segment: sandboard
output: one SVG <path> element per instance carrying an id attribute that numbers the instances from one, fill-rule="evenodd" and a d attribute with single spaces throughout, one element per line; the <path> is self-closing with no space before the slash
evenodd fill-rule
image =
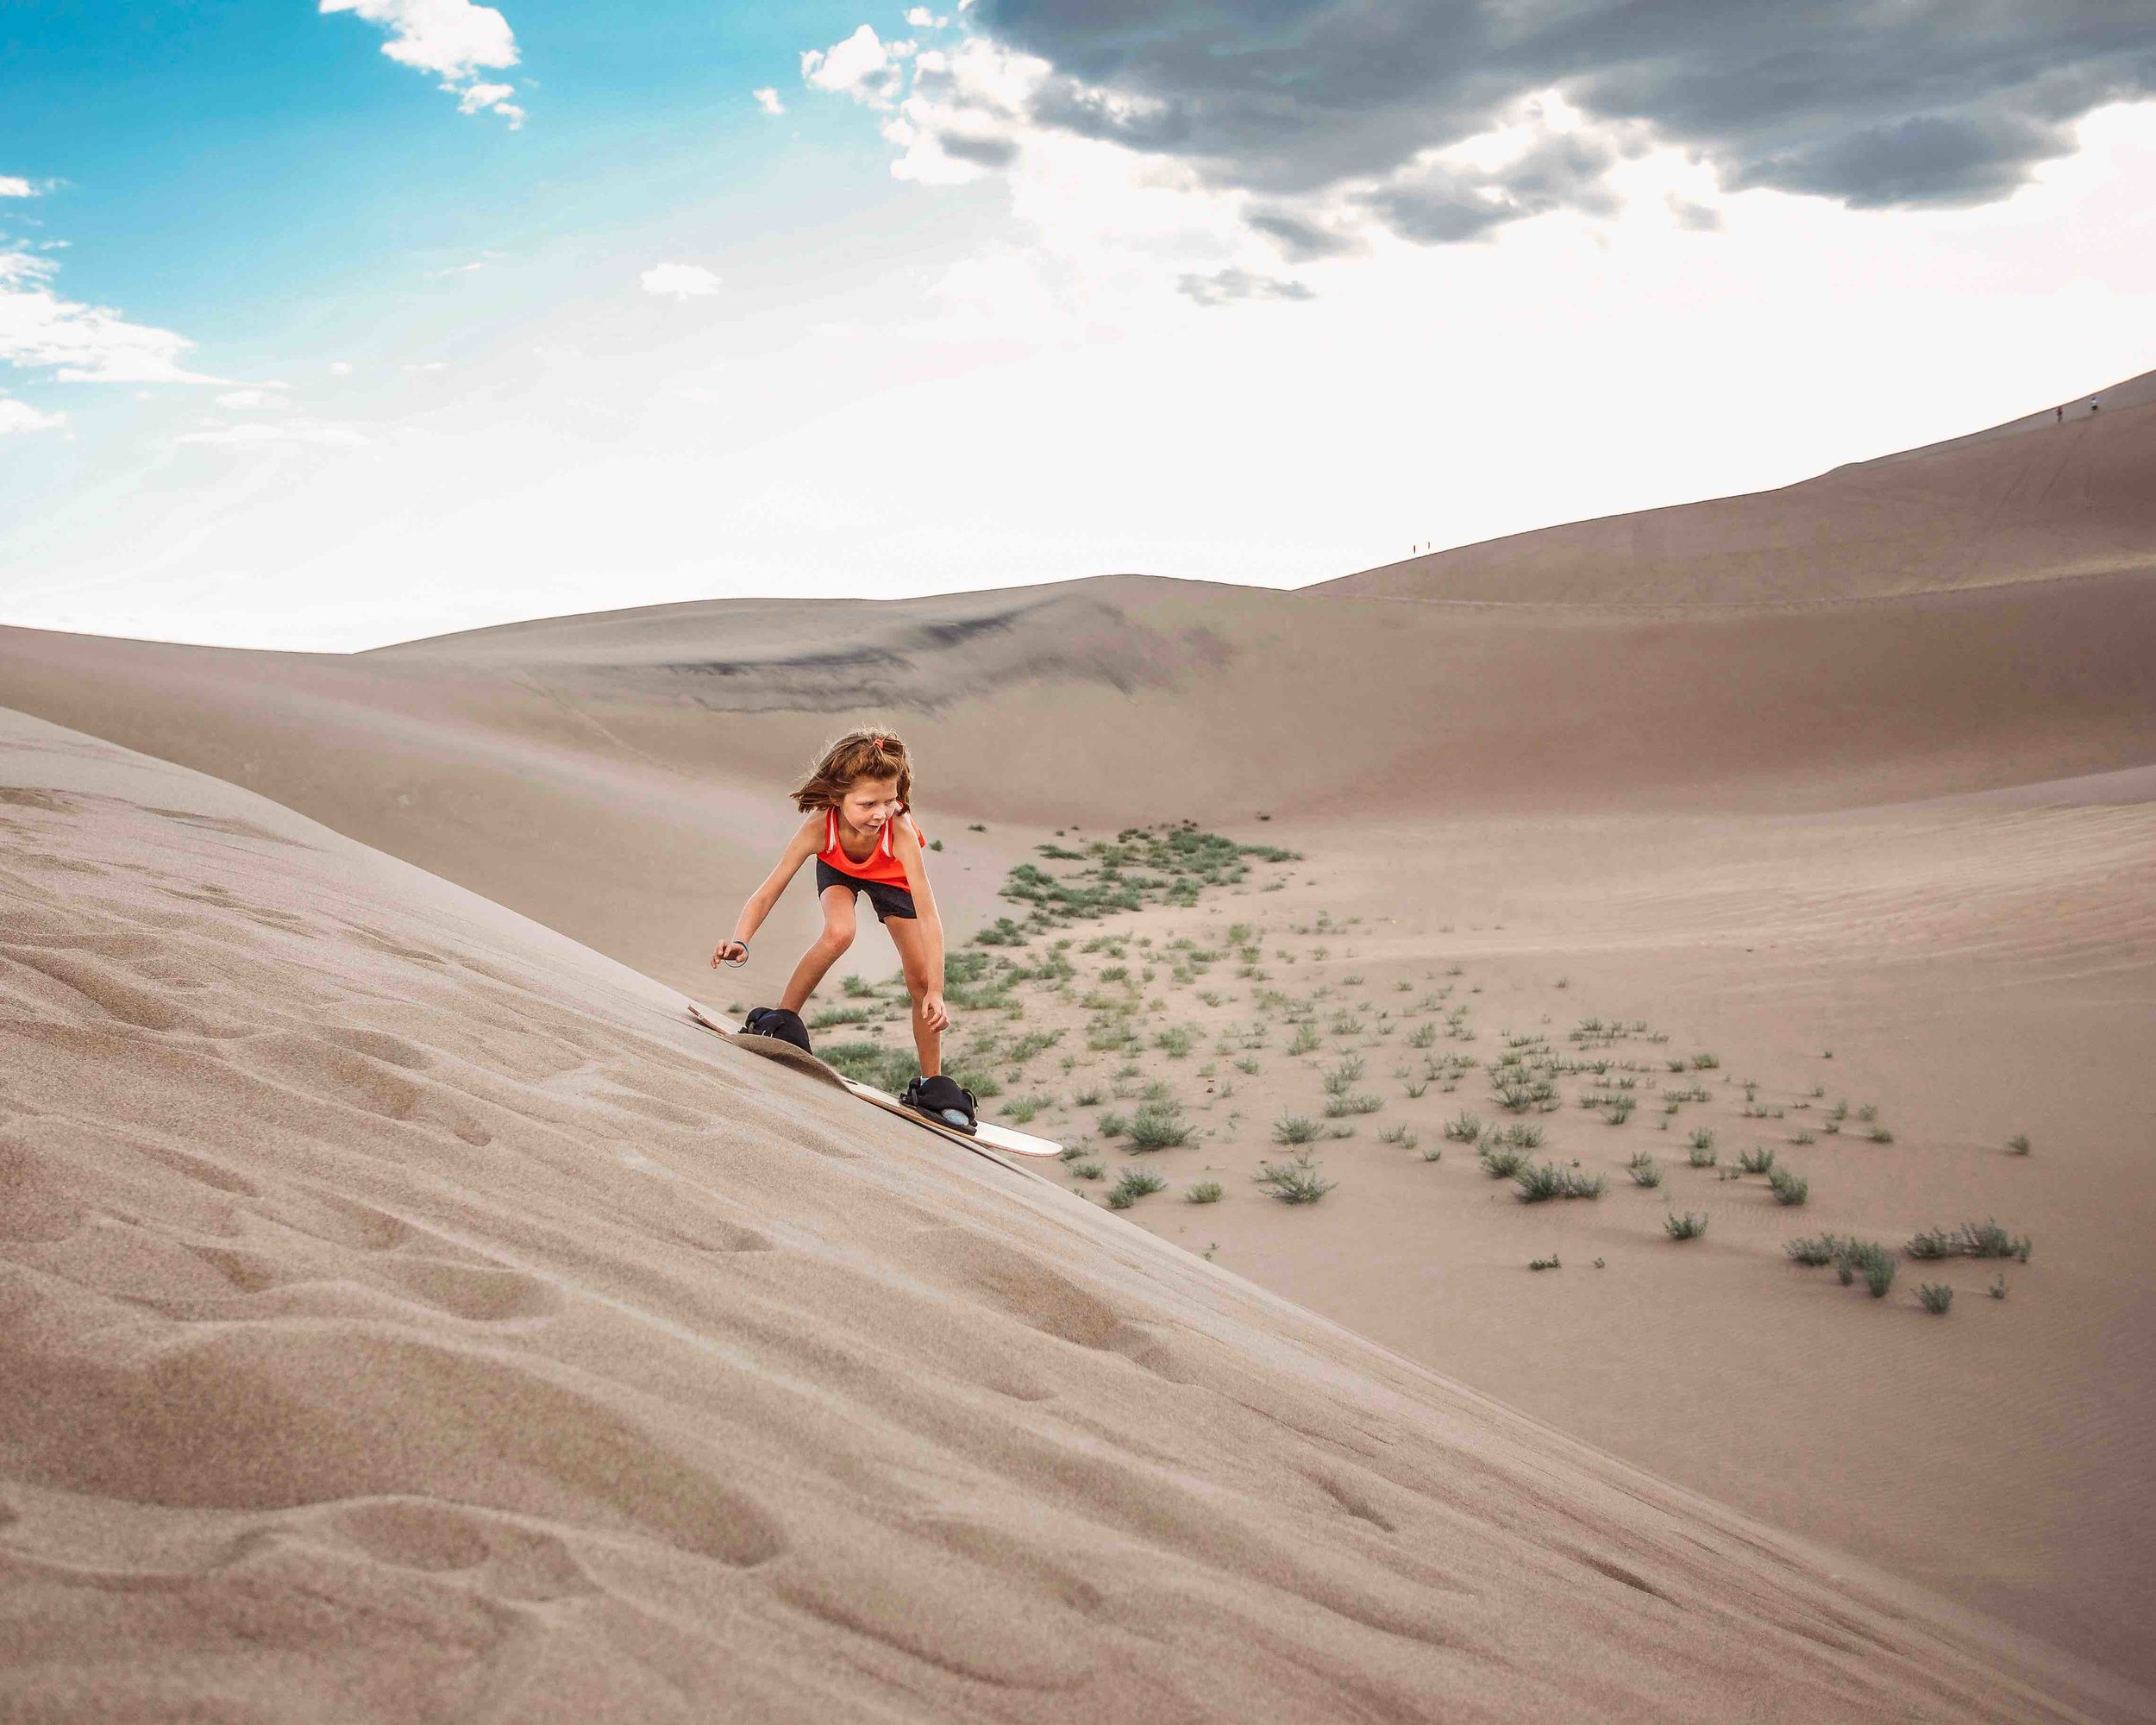
<path id="1" fill-rule="evenodd" d="M 800 1072 L 833 1088 L 843 1089 L 857 1098 L 913 1125 L 932 1132 L 1001 1163 L 1004 1157 L 996 1151 L 1031 1159 L 1059 1158 L 1062 1146 L 1055 1142 L 988 1121 L 980 1121 L 976 1133 L 970 1136 L 913 1111 L 878 1088 L 849 1079 L 820 1059 L 785 1040 L 726 1028 L 692 1002 L 687 1008 L 692 1019 L 733 1044 Z"/>

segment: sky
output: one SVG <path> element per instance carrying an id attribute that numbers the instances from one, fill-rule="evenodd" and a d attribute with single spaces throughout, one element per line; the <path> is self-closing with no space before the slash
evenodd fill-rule
<path id="1" fill-rule="evenodd" d="M 342 651 L 525 618 L 714 597 L 917 595 L 1128 571 L 1280 587 L 1553 523 L 1789 484 L 1833 466 L 1978 429 L 2156 367 L 2156 1 L 1720 0 L 982 0 L 936 9 L 834 3 L 605 8 L 543 0 L 207 0 L 136 8 L 29 0 L 0 9 L 0 624 L 250 647 Z"/>

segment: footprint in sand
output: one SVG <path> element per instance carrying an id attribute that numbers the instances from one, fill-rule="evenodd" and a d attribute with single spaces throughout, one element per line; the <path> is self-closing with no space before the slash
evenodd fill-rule
<path id="1" fill-rule="evenodd" d="M 1040 1332 L 1090 1350 L 1114 1353 L 1170 1382 L 1188 1383 L 1194 1377 L 1173 1348 L 1160 1340 L 1152 1327 L 1126 1319 L 1112 1304 L 1050 1267 L 1044 1256 L 1027 1251 L 974 1229 L 946 1226 L 924 1230 L 913 1237 L 907 1256 L 939 1284 L 964 1294 Z"/>
<path id="2" fill-rule="evenodd" d="M 538 1603 L 598 1592 L 602 1590 L 580 1565 L 567 1542 L 554 1534 L 458 1505 L 398 1497 L 364 1502 L 338 1510 L 329 1523 L 340 1535 L 379 1562 L 431 1573 L 486 1570 L 486 1592 L 497 1596 Z"/>
<path id="3" fill-rule="evenodd" d="M 354 1034 L 368 1039 L 379 1033 L 347 1031 L 334 1038 L 311 1033 L 279 1031 L 248 1038 L 245 1046 L 254 1065 L 317 1097 L 345 1104 L 392 1120 L 439 1126 L 470 1145 L 484 1148 L 494 1137 L 467 1101 L 444 1085 L 406 1076 L 404 1063 L 425 1052 L 392 1037 L 383 1044 L 396 1057 L 396 1063 L 344 1044 Z"/>
<path id="4" fill-rule="evenodd" d="M 514 1516 L 648 1539 L 733 1568 L 761 1565 L 790 1548 L 781 1524 L 722 1471 L 725 1458 L 691 1440 L 654 1429 L 602 1387 L 562 1382 L 567 1369 L 538 1360 L 350 1326 L 225 1325 L 204 1329 L 147 1354 L 113 1358 L 72 1348 L 11 1353 L 9 1397 L 0 1401 L 0 1434 L 13 1471 L 34 1486 L 187 1509 L 272 1511 L 373 1496 L 448 1500 Z"/>
<path id="5" fill-rule="evenodd" d="M 459 1264 L 430 1258 L 401 1257 L 378 1264 L 374 1273 L 408 1299 L 467 1320 L 496 1323 L 545 1316 L 560 1308 L 562 1297 L 558 1288 L 534 1276 L 506 1266 Z"/>

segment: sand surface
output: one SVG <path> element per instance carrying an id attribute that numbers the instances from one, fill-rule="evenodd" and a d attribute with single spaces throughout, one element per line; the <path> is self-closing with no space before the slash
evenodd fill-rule
<path id="1" fill-rule="evenodd" d="M 1027 1625 L 1138 1595 L 1040 1557 L 1039 1452 L 1000 1435 L 947 1454 L 979 1407 L 1011 1412 L 969 1379 L 892 1439 L 891 1387 L 956 1335 L 881 1333 L 938 1227 L 972 1228 L 1153 1339 L 1087 1343 L 1038 1323 L 1030 1268 L 935 1298 L 1016 1302 L 1023 1345 L 1153 1386 L 1129 1356 L 1206 1336 L 1219 1371 L 1288 1371 L 1229 1396 L 1322 1451 L 1348 1440 L 1312 1412 L 1361 1372 L 1382 1385 L 1389 1444 L 1445 1477 L 1473 1408 L 1473 1454 L 1593 1460 L 1689 1529 L 1771 1524 L 1809 1576 L 2008 1650 L 2019 1678 L 2090 1717 L 2149 1717 L 2156 1289 L 2141 1177 L 2156 1109 L 2155 406 L 1937 449 L 1768 495 L 1803 532 L 1709 535 L 1697 557 L 1635 517 L 1639 556 L 1606 537 L 1525 567 L 1555 573 L 1534 603 L 1451 597 L 1413 570 L 1289 594 L 1126 576 L 899 603 L 712 603 L 487 630 L 352 656 L 249 654 L 0 629 L 0 701 L 230 786 L 16 719 L 7 864 L 6 1250 L 74 1304 L 5 1332 L 122 1375 L 60 1373 L 16 1408 L 0 1551 L 62 1578 L 6 1625 L 44 1625 L 37 1685 L 0 1700 L 63 1715 L 88 1681 L 135 1696 L 241 1693 L 216 1624 L 246 1623 L 246 1565 L 317 1560 L 348 1590 L 327 1650 L 290 1625 L 244 1692 L 285 1698 L 337 1660 L 357 1717 L 484 1711 L 477 1697 L 580 1694 L 566 1673 L 626 1665 L 709 1694 L 715 1659 L 745 1714 L 793 1707 L 785 1673 L 831 1682 L 826 1707 L 1040 1714 L 946 1647 L 906 1645 L 888 1601 L 1001 1610 L 982 1573 L 1013 1578 Z M 922 759 L 923 823 L 946 847 L 931 860 L 956 950 L 1010 903 L 1006 871 L 1131 823 L 1187 819 L 1301 859 L 1194 907 L 1070 930 L 1075 977 L 963 1013 L 954 1054 L 1110 1172 L 1127 1163 L 1171 1182 L 1119 1217 L 1067 1170 L 1014 1193 L 687 1036 L 671 989 L 719 1007 L 770 998 L 815 926 L 797 883 L 748 970 L 705 966 L 794 820 L 783 795 L 821 737 L 873 715 L 896 723 Z M 1196 1715 L 1270 1687 L 1287 1716 L 1842 1716 L 1718 1610 L 1749 1610 L 1758 1576 L 1698 1582 L 1715 1650 L 1660 1692 L 1588 1651 L 1664 1645 L 1605 1633 L 1578 1570 L 1488 1551 L 1468 1590 L 1526 1643 L 1445 1616 L 1442 1650 L 1473 1649 L 1476 1673 L 1373 1665 L 1252 1555 L 1138 1521 L 1070 1536 L 1151 1575 L 1163 1549 L 1196 1552 L 1163 1584 L 1224 1613 L 1195 1641 L 1062 1623 L 1056 1659 L 1096 1658 L 1079 1690 L 1099 1717 L 1183 1692 Z M 1410 1093 L 1448 1051 L 1482 1063 L 1593 1014 L 1650 1026 L 1604 1050 L 1639 1086 L 1621 1126 L 1569 1077 L 1539 1155 L 1604 1175 L 1594 1203 L 1525 1206 L 1442 1135 L 1463 1109 L 1501 1121 L 1485 1066 Z M 776 1617 L 755 1560 L 686 1609 L 672 1551 L 709 1558 L 652 1504 L 745 1490 L 802 1548 L 886 1553 Z M 614 1461 L 442 1458 L 498 1442 L 522 1381 L 467 1390 L 461 1366 L 535 1349 L 574 1427 L 593 1402 L 671 1486 L 628 1508 L 592 1484 Z M 1192 1458 L 1188 1414 L 1050 1374 L 1088 1429 L 1145 1458 L 1143 1500 L 1165 1476 L 1251 1517 L 1285 1452 L 1230 1444 L 1232 1487 Z M 2035 1248 L 1998 1266 L 1905 1263 L 1886 1301 L 1786 1261 L 1796 1233 L 1853 1233 L 1889 1243 L 1993 1215 Z M 801 1509 L 797 1391 L 843 1429 L 854 1515 L 904 1523 L 916 1500 L 987 1493 L 992 1532 L 876 1533 Z M 529 1644 L 498 1541 L 541 1531 L 606 1571 L 557 1657 Z M 1250 1182 L 1284 1113 L 1320 1114 L 1332 1070 L 1382 1100 L 1319 1151 L 1338 1187 L 1320 1204 L 1271 1201 Z M 339 1323 L 418 1325 L 430 1351 L 352 1354 L 361 1403 L 429 1410 L 347 1446 L 317 1382 L 343 1383 Z M 348 1551 L 347 1501 L 441 1502 L 479 1517 L 437 1548 L 392 1506 L 392 1557 Z M 2038 1716 L 2040 1706 L 1896 1642 L 1944 1697 L 1911 1716 Z M 759 1353 L 715 1287 L 812 1262 Z M 247 1458 L 263 1429 L 390 1458 L 358 1481 Z M 1199 1134 L 1135 1157 L 1102 1120 L 1159 1086 Z M 779 1244 L 737 1252 L 637 1194 L 694 1188 L 731 1226 Z M 1768 1147 L 1810 1179 L 1801 1209 L 1775 1203 L 1735 1156 Z M 99 1678 L 65 1651 L 107 1622 L 135 1650 Z M 58 1433 L 109 1426 L 123 1436 L 54 1484 Z M 1094 1051 L 1100 1006 L 1122 994 L 1143 1027 L 1131 1048 Z M 387 1673 L 398 1623 L 433 1650 L 409 1699 Z M 1194 968 L 1232 922 L 1250 925 L 1259 960 Z M 843 970 L 887 976 L 889 943 L 870 925 Z M 266 1427 L 232 1383 L 295 1385 Z M 1340 1672 L 1408 1670 L 1402 1689 L 1327 1690 Z M 1672 1209 L 1711 1217 L 1703 1239 L 1671 1242 Z M 1919 1309 L 1920 1280 L 1957 1290 L 1945 1318 Z M 1716 1166 L 1693 1169 L 1685 1141 L 1714 1132 Z M 1632 1185 L 1629 1158 L 1656 1156 L 1664 1183 Z"/>
<path id="2" fill-rule="evenodd" d="M 1526 1718 L 2132 1717 L 2149 1697 L 1881 1576 L 1678 1490 L 1325 1322 L 1046 1183 L 982 1162 L 723 1044 L 680 1021 L 673 993 L 522 919 L 230 787 L 12 713 L 0 718 L 0 1707 L 9 1719 L 116 1718 Z"/>

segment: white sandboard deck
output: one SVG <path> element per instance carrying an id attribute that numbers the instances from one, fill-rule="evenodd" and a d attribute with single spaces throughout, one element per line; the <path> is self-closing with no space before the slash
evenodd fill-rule
<path id="1" fill-rule="evenodd" d="M 1058 1158 L 1062 1147 L 1056 1142 L 987 1121 L 980 1121 L 976 1135 L 967 1135 L 903 1106 L 896 1099 L 868 1085 L 849 1079 L 819 1058 L 784 1040 L 729 1029 L 693 1001 L 687 1008 L 692 1019 L 736 1046 L 791 1068 L 922 1128 L 935 1132 L 1006 1166 L 1017 1167 L 995 1152 L 1031 1159 Z"/>

